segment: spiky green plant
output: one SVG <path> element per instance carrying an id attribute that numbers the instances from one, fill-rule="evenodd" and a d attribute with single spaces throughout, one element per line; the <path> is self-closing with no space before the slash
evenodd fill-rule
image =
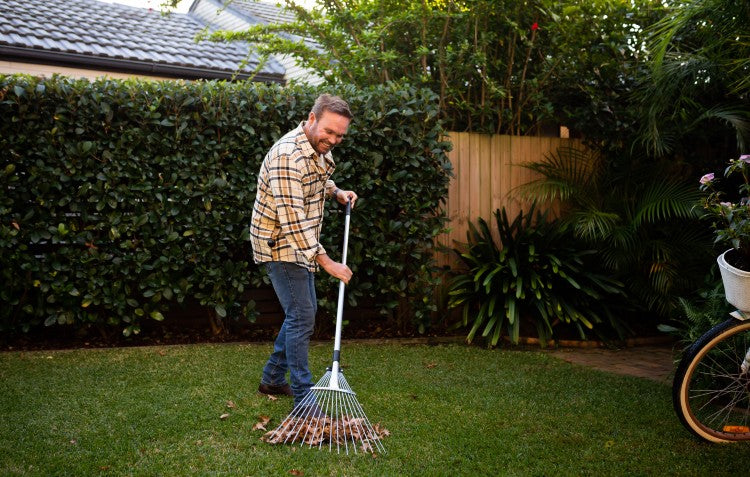
<path id="1" fill-rule="evenodd" d="M 505 327 L 512 343 L 518 343 L 522 320 L 530 320 L 536 328 L 542 347 L 553 335 L 556 324 L 572 325 L 583 339 L 595 325 L 606 323 L 616 326 L 616 317 L 608 310 L 606 296 L 621 294 L 621 283 L 590 268 L 585 262 L 595 251 L 579 247 L 582 242 L 573 240 L 568 230 L 555 221 L 548 221 L 547 212 L 535 214 L 535 205 L 526 213 L 521 211 L 511 223 L 504 208 L 495 212 L 499 245 L 495 241 L 486 221 L 480 218 L 476 228 L 472 223 L 467 234 L 468 241 L 458 253 L 466 267 L 466 271 L 456 276 L 451 282 L 449 296 L 449 308 L 462 307 L 462 318 L 458 326 L 471 326 L 466 340 L 471 342 L 479 330 L 492 347 L 496 346 Z"/>

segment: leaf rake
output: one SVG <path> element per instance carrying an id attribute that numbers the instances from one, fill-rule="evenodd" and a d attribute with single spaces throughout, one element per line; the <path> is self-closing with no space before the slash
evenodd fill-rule
<path id="1" fill-rule="evenodd" d="M 332 365 L 305 397 L 280 424 L 277 428 L 263 436 L 263 440 L 271 444 L 298 443 L 303 446 L 323 448 L 340 453 L 343 448 L 348 456 L 350 450 L 374 453 L 377 452 L 386 453 L 381 438 L 389 434 L 387 430 L 378 425 L 373 427 L 363 410 L 340 368 L 341 334 L 345 283 L 340 280 L 337 310 L 334 348 Z M 346 208 L 344 241 L 342 263 L 346 264 L 351 205 L 348 201 Z"/>

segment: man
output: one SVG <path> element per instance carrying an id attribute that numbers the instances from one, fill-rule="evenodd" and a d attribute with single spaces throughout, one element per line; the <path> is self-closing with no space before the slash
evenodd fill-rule
<path id="1" fill-rule="evenodd" d="M 283 324 L 275 342 L 273 351 L 264 367 L 258 391 L 262 393 L 294 396 L 295 406 L 300 403 L 313 385 L 308 363 L 308 351 L 310 338 L 313 332 L 317 305 L 314 276 L 319 266 L 334 277 L 348 283 L 353 273 L 349 267 L 330 258 L 319 241 L 322 224 L 325 197 L 331 197 L 343 204 L 350 200 L 353 207 L 358 195 L 351 191 L 339 190 L 330 178 L 335 167 L 330 151 L 343 140 L 352 117 L 348 104 L 339 97 L 323 94 L 316 101 L 306 120 L 276 142 L 265 157 L 260 169 L 250 231 L 255 263 L 264 263 L 285 315 Z M 286 380 L 287 370 L 290 374 L 291 387 Z"/>

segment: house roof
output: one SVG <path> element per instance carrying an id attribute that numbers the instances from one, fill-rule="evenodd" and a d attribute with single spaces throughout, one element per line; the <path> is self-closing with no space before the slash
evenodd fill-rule
<path id="1" fill-rule="evenodd" d="M 227 5 L 229 8 L 249 18 L 249 23 L 279 23 L 294 22 L 296 18 L 293 12 L 283 7 L 279 0 L 272 3 L 267 1 L 259 0 L 235 0 Z"/>
<path id="2" fill-rule="evenodd" d="M 283 0 L 193 0 L 190 9 L 190 14 L 201 21 L 214 26 L 219 30 L 234 31 L 242 31 L 253 25 L 275 23 L 289 23 L 296 22 L 297 18 L 294 12 L 286 7 Z M 309 84 L 319 84 L 324 80 L 314 72 L 299 65 L 294 57 L 281 55 L 276 57 L 286 69 L 285 77 L 287 81 L 297 81 Z M 323 51 L 322 47 L 314 40 L 310 38 L 304 38 L 288 32 L 277 32 L 278 35 L 292 41 L 304 43 L 307 47 Z"/>
<path id="3" fill-rule="evenodd" d="M 257 57 L 251 54 L 248 58 L 248 47 L 240 42 L 222 43 L 204 41 L 197 43 L 193 39 L 205 26 L 189 15 L 176 13 L 163 14 L 156 10 L 106 3 L 95 0 L 0 0 L 0 58 L 19 61 L 52 63 L 83 68 L 94 68 L 193 79 L 230 79 L 236 72 L 239 79 L 250 78 L 258 63 Z M 274 60 L 269 60 L 253 80 L 284 83 L 284 68 Z"/>

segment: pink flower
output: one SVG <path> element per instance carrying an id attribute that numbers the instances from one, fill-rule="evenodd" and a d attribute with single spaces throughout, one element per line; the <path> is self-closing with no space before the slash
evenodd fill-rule
<path id="1" fill-rule="evenodd" d="M 745 163 L 746 163 L 750 164 L 750 155 L 741 155 L 739 158 L 739 160 Z"/>
<path id="2" fill-rule="evenodd" d="M 714 180 L 714 173 L 708 173 L 701 177 L 700 182 L 700 184 L 704 185 L 708 184 Z"/>
<path id="3" fill-rule="evenodd" d="M 531 26 L 531 30 L 533 31 L 538 30 L 539 27 L 537 22 L 534 22 Z"/>

